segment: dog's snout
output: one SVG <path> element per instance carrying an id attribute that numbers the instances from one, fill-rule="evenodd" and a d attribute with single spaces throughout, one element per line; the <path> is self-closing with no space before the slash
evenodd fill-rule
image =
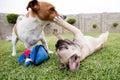
<path id="1" fill-rule="evenodd" d="M 64 15 L 59 16 L 63 19 L 66 19 L 68 17 Z"/>

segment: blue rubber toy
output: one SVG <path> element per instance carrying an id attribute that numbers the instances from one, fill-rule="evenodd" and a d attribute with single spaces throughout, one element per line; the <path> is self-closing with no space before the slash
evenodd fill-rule
<path id="1" fill-rule="evenodd" d="M 41 64 L 43 62 L 49 59 L 48 53 L 44 47 L 45 46 L 39 45 L 35 45 L 32 49 L 29 55 L 29 57 L 25 58 L 23 54 L 19 57 L 18 62 L 24 62 L 24 66 L 28 67 L 28 66 L 32 64 L 36 65 L 36 66 Z"/>
<path id="2" fill-rule="evenodd" d="M 19 58 L 18 57 L 18 62 L 21 63 L 23 63 L 25 60 L 24 54 L 21 54 Z"/>
<path id="3" fill-rule="evenodd" d="M 47 52 L 44 47 L 45 46 L 39 45 L 35 45 L 37 46 L 34 46 L 31 52 L 29 58 L 30 56 L 30 58 L 33 62 L 35 65 L 39 65 L 40 64 L 44 61 L 49 59 L 48 53 Z"/>
<path id="4" fill-rule="evenodd" d="M 28 67 L 31 63 L 32 65 L 32 60 L 30 58 L 26 58 L 24 65 L 24 66 Z"/>

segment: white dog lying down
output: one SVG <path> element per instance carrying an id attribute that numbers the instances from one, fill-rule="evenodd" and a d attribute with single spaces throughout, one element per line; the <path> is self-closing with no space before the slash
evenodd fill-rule
<path id="1" fill-rule="evenodd" d="M 43 44 L 46 49 L 47 49 L 50 54 L 51 52 L 48 48 L 48 46 L 44 36 L 44 32 L 43 31 L 45 26 L 52 21 L 53 21 L 54 17 L 59 16 L 59 15 L 55 9 L 55 8 L 52 4 L 45 2 L 34 0 L 33 0 L 29 2 L 27 8 L 28 11 L 29 9 L 28 13 L 24 16 L 22 16 L 18 17 L 17 23 L 15 25 L 13 29 L 12 35 L 12 39 L 13 49 L 12 56 L 15 56 L 16 54 L 16 43 L 18 40 L 19 39 L 23 42 L 26 48 L 29 49 L 40 40 Z"/>
<path id="2" fill-rule="evenodd" d="M 69 66 L 70 70 L 74 72 L 78 70 L 80 63 L 80 61 L 84 60 L 86 57 L 92 54 L 96 51 L 101 49 L 102 47 L 103 49 L 104 44 L 107 40 L 109 33 L 108 31 L 102 34 L 97 38 L 96 38 L 89 36 L 84 36 L 81 31 L 74 26 L 73 26 L 69 24 L 59 17 L 56 17 L 54 20 L 56 23 L 60 25 L 64 28 L 73 33 L 74 37 L 73 41 L 67 40 L 69 39 L 64 39 L 63 37 L 59 35 L 59 33 L 55 30 L 53 34 L 59 39 L 56 44 L 55 47 L 56 45 L 56 53 L 61 63 L 60 68 L 64 68 L 68 66 Z"/>

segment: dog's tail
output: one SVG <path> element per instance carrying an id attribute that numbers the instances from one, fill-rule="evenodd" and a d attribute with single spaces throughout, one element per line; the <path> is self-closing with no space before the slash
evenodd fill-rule
<path id="1" fill-rule="evenodd" d="M 23 19 L 23 16 L 18 16 L 16 23 L 17 23 Z"/>
<path id="2" fill-rule="evenodd" d="M 56 28 L 55 30 L 54 28 L 53 33 L 58 39 L 60 39 L 64 40 L 63 35 L 62 37 Z"/>

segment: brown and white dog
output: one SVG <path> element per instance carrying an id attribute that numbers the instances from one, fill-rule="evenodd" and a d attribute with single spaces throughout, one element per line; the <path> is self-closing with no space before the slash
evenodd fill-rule
<path id="1" fill-rule="evenodd" d="M 48 46 L 44 36 L 44 32 L 43 31 L 45 26 L 52 21 L 53 23 L 53 19 L 58 16 L 59 16 L 59 15 L 55 9 L 55 7 L 51 4 L 47 2 L 40 2 L 36 0 L 33 0 L 29 2 L 27 8 L 27 10 L 29 10 L 27 14 L 25 16 L 21 17 L 22 16 L 18 17 L 17 22 L 14 27 L 13 30 L 12 35 L 12 39 L 13 49 L 12 56 L 15 56 L 16 54 L 16 43 L 18 40 L 19 39 L 23 42 L 26 48 L 30 49 L 32 45 L 36 44 L 39 40 L 43 43 L 44 47 L 49 51 L 47 52 L 50 52 L 48 48 Z M 30 7 L 30 11 L 29 9 Z"/>
<path id="2" fill-rule="evenodd" d="M 69 24 L 59 17 L 56 17 L 54 20 L 56 23 L 60 25 L 64 28 L 73 33 L 74 37 L 73 41 L 71 41 L 67 39 L 65 39 L 60 35 L 59 34 L 55 29 L 54 34 L 58 39 L 59 39 L 56 44 L 55 46 L 56 48 L 56 53 L 61 63 L 60 68 L 67 68 L 65 67 L 69 66 L 70 70 L 74 72 L 78 70 L 80 63 L 80 61 L 84 60 L 86 57 L 92 54 L 96 51 L 101 49 L 101 47 L 102 49 L 104 45 L 107 40 L 109 33 L 108 31 L 107 31 L 99 36 L 100 37 L 96 38 L 89 36 L 84 36 L 82 32 L 74 26 Z"/>

